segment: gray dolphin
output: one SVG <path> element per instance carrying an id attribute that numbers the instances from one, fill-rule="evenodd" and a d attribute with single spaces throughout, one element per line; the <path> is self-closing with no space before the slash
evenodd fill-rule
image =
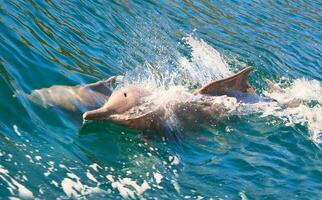
<path id="1" fill-rule="evenodd" d="M 109 97 L 112 93 L 112 88 L 111 84 L 118 78 L 115 76 L 103 81 L 99 81 L 95 83 L 73 86 L 64 86 L 60 85 L 51 87 L 34 90 L 29 94 L 27 95 L 28 99 L 35 103 L 43 107 L 48 108 L 52 107 L 61 109 L 65 111 L 71 112 L 82 113 L 88 110 L 92 110 L 100 107 L 107 101 Z"/>
<path id="2" fill-rule="evenodd" d="M 83 115 L 83 119 L 88 120 L 106 120 L 136 129 L 159 129 L 164 121 L 171 117 L 164 107 L 153 104 L 145 99 L 152 94 L 144 88 L 139 86 L 131 85 L 115 91 L 112 94 L 103 106 L 97 109 L 85 112 Z M 258 97 L 254 92 L 254 90 L 247 80 L 248 75 L 254 68 L 249 67 L 229 77 L 219 80 L 213 81 L 198 89 L 191 91 L 193 95 L 200 95 L 205 97 L 210 96 L 218 96 L 225 95 L 235 97 L 240 100 L 241 100 L 245 97 L 253 96 Z M 197 118 L 206 118 L 216 113 L 222 112 L 222 110 L 214 108 L 211 105 L 206 103 L 200 104 L 191 103 L 187 104 L 183 103 L 179 103 L 173 106 L 172 105 L 173 112 L 179 116 L 181 115 L 183 120 L 189 123 L 189 120 L 194 120 Z M 204 108 L 205 105 L 207 109 Z"/>

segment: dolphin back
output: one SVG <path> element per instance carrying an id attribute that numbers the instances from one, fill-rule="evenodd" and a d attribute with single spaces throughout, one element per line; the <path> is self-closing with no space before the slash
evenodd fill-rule
<path id="1" fill-rule="evenodd" d="M 103 105 L 104 103 L 109 97 L 112 92 L 112 90 L 104 81 L 100 81 L 95 83 L 83 85 L 71 86 L 64 86 L 60 85 L 34 90 L 27 96 L 29 100 L 38 105 L 42 107 L 49 108 L 53 107 L 61 109 L 69 112 L 73 112 L 82 113 L 86 111 L 91 109 L 95 109 Z"/>
<path id="2" fill-rule="evenodd" d="M 248 67 L 237 73 L 229 77 L 222 79 L 213 81 L 196 90 L 194 93 L 196 94 L 211 95 L 228 95 L 231 91 L 246 93 L 254 93 L 254 89 L 253 88 L 249 83 L 247 79 L 249 74 L 255 69 L 251 67 Z"/>

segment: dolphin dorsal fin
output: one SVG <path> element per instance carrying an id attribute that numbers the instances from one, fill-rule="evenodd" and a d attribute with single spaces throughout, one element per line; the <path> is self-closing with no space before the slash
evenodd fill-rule
<path id="1" fill-rule="evenodd" d="M 222 79 L 213 81 L 196 90 L 194 93 L 195 94 L 216 95 L 223 95 L 231 91 L 236 91 L 246 93 L 254 93 L 254 90 L 247 80 L 247 78 L 250 73 L 250 72 L 254 70 L 254 68 L 250 67 L 248 67 L 233 75 L 229 77 Z"/>
<path id="2" fill-rule="evenodd" d="M 100 93 L 106 95 L 110 96 L 112 92 L 113 88 L 112 89 L 112 85 L 118 78 L 118 76 L 113 76 L 105 80 L 92 83 L 84 85 L 84 88 L 92 90 Z"/>

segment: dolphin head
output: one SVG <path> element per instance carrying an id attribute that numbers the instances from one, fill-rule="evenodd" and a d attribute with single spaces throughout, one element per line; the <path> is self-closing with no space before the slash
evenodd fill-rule
<path id="1" fill-rule="evenodd" d="M 112 93 L 112 94 L 108 100 L 102 107 L 95 110 L 88 111 L 83 114 L 83 119 L 88 120 L 110 120 L 110 116 L 112 115 L 121 114 L 136 106 L 140 104 L 142 97 L 149 95 L 149 92 L 144 89 L 143 88 L 138 86 L 130 85 L 131 86 L 124 87 L 119 89 Z"/>

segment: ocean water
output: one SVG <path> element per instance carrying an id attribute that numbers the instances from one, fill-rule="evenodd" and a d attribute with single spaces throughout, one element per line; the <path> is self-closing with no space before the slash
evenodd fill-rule
<path id="1" fill-rule="evenodd" d="M 322 199 L 322 81 L 321 50 L 322 4 L 318 1 L 156 1 L 110 1 L 96 0 L 80 1 L 30 0 L 24 1 L 0 0 L 0 185 L 0 199 L 71 199 L 120 199 L 124 198 L 145 199 Z M 118 87 L 128 84 L 140 84 L 158 91 L 157 101 L 162 103 L 174 99 L 180 99 L 180 95 L 191 86 L 197 87 L 210 81 L 226 77 L 248 66 L 256 68 L 249 79 L 257 94 L 276 99 L 280 104 L 272 102 L 261 102 L 253 104 L 234 103 L 227 105 L 231 109 L 215 123 L 203 123 L 191 130 L 184 130 L 172 121 L 168 122 L 169 130 L 162 133 L 137 131 L 108 122 L 98 122 L 82 123 L 79 116 L 46 109 L 33 104 L 23 95 L 36 89 L 59 85 L 74 85 L 93 82 L 115 75 L 125 76 Z M 225 98 L 219 97 L 216 101 L 221 105 L 225 105 Z M 279 106 L 291 101 L 293 106 Z"/>

